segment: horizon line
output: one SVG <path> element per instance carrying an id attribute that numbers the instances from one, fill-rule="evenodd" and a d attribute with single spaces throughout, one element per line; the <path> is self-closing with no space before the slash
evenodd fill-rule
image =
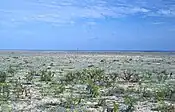
<path id="1" fill-rule="evenodd" d="M 0 51 L 54 51 L 59 52 L 60 50 L 60 52 L 64 51 L 69 52 L 74 51 L 79 52 L 83 52 L 81 51 L 86 52 L 95 52 L 93 51 L 101 52 L 105 52 L 103 51 L 108 52 L 175 52 L 175 50 L 137 50 L 139 49 L 133 50 L 85 50 L 81 49 L 83 50 L 75 49 L 77 50 L 71 49 L 73 50 L 69 49 L 71 50 L 61 50 L 57 49 L 59 50 L 53 49 L 0 49 Z"/>

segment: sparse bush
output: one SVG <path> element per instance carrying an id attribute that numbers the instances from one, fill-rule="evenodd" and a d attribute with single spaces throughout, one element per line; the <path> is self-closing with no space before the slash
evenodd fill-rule
<path id="1" fill-rule="evenodd" d="M 68 72 L 65 76 L 65 81 L 68 82 L 68 83 L 73 81 L 76 77 L 75 75 L 77 75 L 73 72 Z"/>
<path id="2" fill-rule="evenodd" d="M 125 91 L 124 88 L 120 87 L 116 87 L 118 86 L 114 87 L 108 90 L 105 94 L 105 95 L 110 96 L 112 96 L 118 94 L 124 94 Z"/>
<path id="3" fill-rule="evenodd" d="M 4 72 L 0 71 L 0 83 L 5 83 L 6 82 L 7 76 L 6 72 Z"/>
<path id="4" fill-rule="evenodd" d="M 174 101 L 175 101 L 175 81 L 171 80 L 173 81 L 168 81 L 166 85 L 165 86 L 167 93 L 167 97 L 169 97 L 169 100 Z"/>
<path id="5" fill-rule="evenodd" d="M 134 104 L 136 103 L 135 99 L 130 96 L 126 95 L 124 98 L 124 103 L 127 107 L 125 111 L 128 112 L 133 112 L 134 110 Z"/>
<path id="6" fill-rule="evenodd" d="M 50 66 L 54 66 L 54 63 L 50 63 Z"/>
<path id="7" fill-rule="evenodd" d="M 119 112 L 119 104 L 114 102 L 113 101 L 114 111 L 115 112 Z"/>
<path id="8" fill-rule="evenodd" d="M 16 98 L 20 98 L 22 95 L 27 96 L 29 95 L 30 91 L 28 90 L 27 89 L 18 79 L 15 83 L 17 83 L 15 85 L 14 92 L 16 96 Z"/>
<path id="9" fill-rule="evenodd" d="M 106 105 L 106 99 L 102 98 L 104 99 L 99 99 L 97 106 L 100 106 L 105 107 Z"/>
<path id="10" fill-rule="evenodd" d="M 155 98 L 157 101 L 161 101 L 165 99 L 166 95 L 166 91 L 167 92 L 163 87 L 161 88 L 155 88 L 154 92 L 155 96 Z"/>
<path id="11" fill-rule="evenodd" d="M 101 84 L 100 82 L 105 80 L 103 80 L 104 76 L 103 78 L 104 74 L 104 70 L 94 68 L 90 68 L 88 69 L 83 69 L 82 71 L 68 72 L 65 76 L 65 81 L 68 83 L 74 82 L 75 83 L 86 83 L 88 79 L 90 79 L 94 82 L 93 83 L 97 84 Z"/>
<path id="12" fill-rule="evenodd" d="M 138 75 L 134 69 L 134 71 L 128 70 L 124 70 L 122 74 L 121 73 L 121 78 L 126 81 L 131 82 L 138 82 L 140 80 L 139 73 Z"/>
<path id="13" fill-rule="evenodd" d="M 34 76 L 36 73 L 36 71 L 31 71 L 26 74 L 26 79 L 27 83 L 31 83 L 32 79 L 33 81 Z"/>
<path id="14" fill-rule="evenodd" d="M 11 65 L 10 65 L 8 69 L 7 68 L 7 72 L 11 74 L 13 77 L 14 75 L 16 71 L 17 70 L 13 69 Z"/>
<path id="15" fill-rule="evenodd" d="M 165 70 L 161 71 L 155 71 L 155 76 L 157 80 L 159 83 L 164 82 L 171 77 L 170 76 L 171 73 L 169 73 Z"/>
<path id="16" fill-rule="evenodd" d="M 61 101 L 61 104 L 59 104 L 63 107 L 68 108 L 74 107 L 80 104 L 81 102 L 81 98 L 75 97 L 74 98 L 71 94 L 69 97 L 67 97 L 65 101 Z"/>
<path id="17" fill-rule="evenodd" d="M 166 104 L 165 101 L 162 100 L 158 102 L 158 106 L 154 108 L 153 108 L 150 110 L 161 112 L 174 112 L 175 110 L 175 106 L 171 104 Z"/>
<path id="18" fill-rule="evenodd" d="M 96 83 L 100 82 L 100 79 L 101 81 L 104 75 L 104 70 L 95 68 L 91 68 L 93 69 L 84 69 L 82 73 L 82 75 L 85 75 L 87 79 L 92 79 L 93 82 Z"/>
<path id="19" fill-rule="evenodd" d="M 43 81 L 51 81 L 53 76 L 55 75 L 50 71 L 44 70 L 42 70 L 41 73 L 40 80 Z"/>
<path id="20" fill-rule="evenodd" d="M 87 89 L 89 92 L 92 98 L 93 97 L 98 97 L 100 94 L 99 90 L 99 86 L 95 85 L 92 80 L 89 79 L 87 82 L 88 84 Z"/>
<path id="21" fill-rule="evenodd" d="M 3 100 L 7 100 L 9 97 L 10 91 L 9 84 L 5 83 L 0 83 L 0 101 Z"/>
<path id="22" fill-rule="evenodd" d="M 154 78 L 153 80 L 153 72 L 151 71 L 144 71 L 142 75 L 140 77 L 143 82 L 153 82 Z M 155 81 L 154 80 L 154 82 L 155 82 Z"/>
<path id="23" fill-rule="evenodd" d="M 103 78 L 104 82 L 108 84 L 106 85 L 110 87 L 111 85 L 112 84 L 116 82 L 117 80 L 118 77 L 119 79 L 119 74 L 117 73 L 112 73 L 105 75 Z M 109 80 L 110 79 L 112 80 Z"/>
<path id="24" fill-rule="evenodd" d="M 57 95 L 64 92 L 66 88 L 65 87 L 64 85 L 59 84 L 55 83 L 57 84 L 51 84 L 50 87 L 53 91 L 54 94 Z"/>

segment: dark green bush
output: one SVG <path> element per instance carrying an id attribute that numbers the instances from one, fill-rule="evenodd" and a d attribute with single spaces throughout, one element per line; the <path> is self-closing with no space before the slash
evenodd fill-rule
<path id="1" fill-rule="evenodd" d="M 4 72 L 0 71 L 0 83 L 5 83 L 6 82 L 7 76 L 6 72 Z"/>
<path id="2" fill-rule="evenodd" d="M 41 73 L 40 80 L 43 81 L 51 81 L 53 76 L 55 75 L 50 71 L 44 70 L 42 70 Z"/>

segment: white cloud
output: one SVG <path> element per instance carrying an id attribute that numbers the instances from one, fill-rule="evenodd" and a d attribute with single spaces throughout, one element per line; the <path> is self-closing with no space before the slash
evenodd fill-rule
<path id="1" fill-rule="evenodd" d="M 158 12 L 159 15 L 168 16 L 175 16 L 175 10 L 171 10 L 167 9 L 166 10 L 162 9 L 161 8 Z"/>
<path id="2" fill-rule="evenodd" d="M 147 17 L 148 16 L 158 16 L 171 17 L 175 17 L 175 5 L 171 4 L 167 5 L 170 6 L 164 5 L 164 1 L 160 0 L 154 0 L 156 1 L 148 0 L 133 0 L 132 2 L 129 0 L 76 0 L 44 0 L 46 1 L 38 0 L 39 1 L 33 0 L 26 0 L 21 3 L 25 5 L 23 6 L 16 6 L 16 9 L 4 9 L 0 8 L 0 13 L 2 17 L 0 19 L 2 19 L 5 21 L 12 21 L 11 18 L 13 18 L 13 22 L 17 21 L 26 22 L 34 21 L 47 22 L 56 24 L 75 23 L 75 21 L 82 18 L 99 19 L 105 19 L 106 17 L 115 18 L 126 17 L 131 15 L 140 14 Z"/>
<path id="3" fill-rule="evenodd" d="M 166 23 L 164 22 L 153 22 L 152 24 L 156 25 L 160 25 Z"/>

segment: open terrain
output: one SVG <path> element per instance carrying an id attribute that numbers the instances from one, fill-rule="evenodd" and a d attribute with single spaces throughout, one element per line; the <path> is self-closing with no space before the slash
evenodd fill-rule
<path id="1" fill-rule="evenodd" d="M 175 112 L 175 53 L 170 53 L 138 52 L 134 53 L 126 52 L 122 53 L 122 52 L 115 53 L 115 52 L 108 53 L 86 52 L 70 52 L 24 51 L 0 51 L 0 112 L 159 112 Z"/>

